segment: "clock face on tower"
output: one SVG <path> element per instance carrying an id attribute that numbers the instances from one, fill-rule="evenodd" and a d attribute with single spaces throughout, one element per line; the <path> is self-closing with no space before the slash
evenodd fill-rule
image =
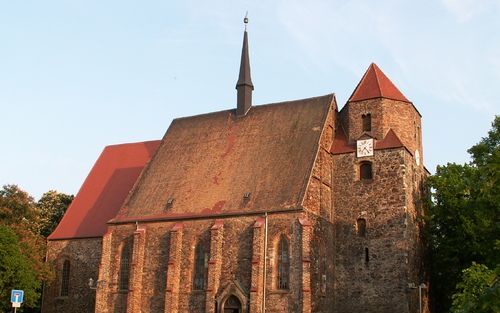
<path id="1" fill-rule="evenodd" d="M 357 143 L 357 157 L 373 156 L 373 139 L 367 139 L 363 140 L 358 140 Z"/>

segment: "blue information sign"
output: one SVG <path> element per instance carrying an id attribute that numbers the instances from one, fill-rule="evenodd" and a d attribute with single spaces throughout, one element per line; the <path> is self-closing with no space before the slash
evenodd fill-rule
<path id="1" fill-rule="evenodd" d="M 12 290 L 11 295 L 11 302 L 14 303 L 22 303 L 23 301 L 24 295 L 24 291 L 22 290 Z"/>

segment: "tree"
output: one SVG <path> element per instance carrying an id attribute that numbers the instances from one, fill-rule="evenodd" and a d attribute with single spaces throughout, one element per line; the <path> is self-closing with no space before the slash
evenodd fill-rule
<path id="1" fill-rule="evenodd" d="M 8 310 L 10 306 L 10 291 L 13 289 L 22 289 L 25 293 L 25 301 L 23 306 L 32 307 L 37 305 L 40 295 L 41 282 L 37 274 L 31 258 L 25 254 L 26 247 L 17 234 L 8 226 L 0 224 L 0 300 L 1 302 L 0 307 L 4 310 Z"/>
<path id="2" fill-rule="evenodd" d="M 36 204 L 40 215 L 40 227 L 39 231 L 42 236 L 46 237 L 50 235 L 56 227 L 62 218 L 67 209 L 71 203 L 74 197 L 73 195 L 69 195 L 52 190 L 43 194 L 42 196 Z"/>
<path id="3" fill-rule="evenodd" d="M 456 286 L 461 280 L 463 270 L 471 266 L 472 262 L 483 264 L 491 268 L 496 268 L 499 263 L 500 255 L 500 243 L 498 236 L 500 229 L 500 117 L 495 117 L 492 127 L 487 137 L 468 150 L 472 157 L 472 162 L 462 165 L 449 163 L 445 166 L 438 166 L 435 175 L 429 178 L 429 182 L 432 192 L 432 201 L 428 213 L 432 251 L 431 281 L 432 287 L 432 297 L 435 304 L 436 312 L 447 312 L 451 305 Z"/>
<path id="4" fill-rule="evenodd" d="M 487 266 L 473 262 L 472 266 L 462 271 L 463 273 L 462 279 L 457 285 L 458 292 L 453 295 L 453 301 L 451 311 L 454 313 L 493 313 L 500 312 L 500 284 L 498 278 L 498 274 L 488 268 Z"/>
<path id="5" fill-rule="evenodd" d="M 28 193 L 22 190 L 16 185 L 5 185 L 0 191 L 0 220 L 5 224 L 10 225 L 19 223 L 24 220 L 34 222 L 37 216 L 34 200 Z"/>
<path id="6" fill-rule="evenodd" d="M 15 185 L 5 185 L 0 191 L 0 289 L 0 295 L 2 302 L 10 289 L 25 289 L 26 298 L 25 307 L 36 309 L 39 305 L 42 281 L 51 281 L 53 274 L 49 266 L 44 262 L 46 247 L 44 237 L 40 235 L 41 223 L 40 213 L 32 197 Z M 10 303 L 8 299 L 3 303 Z"/>

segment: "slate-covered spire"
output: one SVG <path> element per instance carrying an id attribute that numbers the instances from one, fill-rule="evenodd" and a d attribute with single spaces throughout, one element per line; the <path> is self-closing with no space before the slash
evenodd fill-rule
<path id="1" fill-rule="evenodd" d="M 248 19 L 246 16 L 244 20 L 245 26 L 242 51 L 240 67 L 239 78 L 236 85 L 237 93 L 237 116 L 244 116 L 248 112 L 251 107 L 252 103 L 252 92 L 254 88 L 251 78 L 250 65 L 248 47 L 248 37 L 246 27 L 247 22 L 248 24 Z"/>

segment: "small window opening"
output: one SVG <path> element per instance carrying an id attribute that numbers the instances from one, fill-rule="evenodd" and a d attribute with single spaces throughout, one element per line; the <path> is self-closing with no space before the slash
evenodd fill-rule
<path id="1" fill-rule="evenodd" d="M 366 237 L 366 221 L 364 218 L 360 218 L 358 219 L 357 220 L 357 235 L 360 237 Z"/>
<path id="2" fill-rule="evenodd" d="M 369 113 L 362 115 L 362 123 L 363 131 L 371 131 L 371 114 Z"/>
<path id="3" fill-rule="evenodd" d="M 201 242 L 197 244 L 195 251 L 195 267 L 194 271 L 193 290 L 202 290 L 206 289 L 207 283 L 208 273 L 208 269 L 209 253 Z"/>
<path id="4" fill-rule="evenodd" d="M 368 180 L 373 178 L 372 170 L 372 166 L 371 162 L 362 162 L 360 165 L 360 179 Z"/>
<path id="5" fill-rule="evenodd" d="M 365 251 L 365 263 L 369 263 L 369 258 L 370 260 L 369 255 L 369 250 L 366 246 Z"/>
<path id="6" fill-rule="evenodd" d="M 288 241 L 284 235 L 282 235 L 278 244 L 277 267 L 277 289 L 289 289 L 289 268 L 290 264 L 289 255 L 289 246 Z"/>
<path id="7" fill-rule="evenodd" d="M 68 296 L 69 294 L 69 289 L 70 269 L 70 262 L 69 260 L 65 260 L 63 264 L 62 273 L 61 287 L 60 292 L 60 296 Z"/>
<path id="8" fill-rule="evenodd" d="M 249 199 L 251 194 L 250 192 L 245 192 L 243 196 L 244 199 Z"/>

